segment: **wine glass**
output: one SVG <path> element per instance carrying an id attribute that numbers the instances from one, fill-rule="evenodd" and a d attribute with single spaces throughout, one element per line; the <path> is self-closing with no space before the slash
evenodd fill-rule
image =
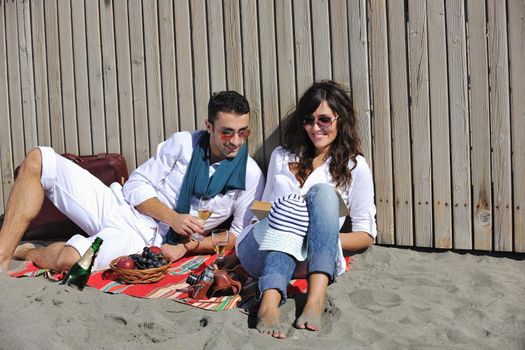
<path id="1" fill-rule="evenodd" d="M 226 229 L 216 229 L 212 231 L 212 244 L 214 249 L 218 256 L 216 260 L 217 264 L 221 263 L 224 255 L 224 253 L 229 241 L 229 231 Z"/>
<path id="2" fill-rule="evenodd" d="M 202 226 L 211 215 L 212 213 L 212 197 L 208 196 L 202 196 L 199 201 L 198 209 L 197 214 L 197 219 L 201 222 Z M 193 232 L 191 236 L 191 239 L 197 241 L 201 241 L 204 239 L 203 235 L 197 232 Z"/>

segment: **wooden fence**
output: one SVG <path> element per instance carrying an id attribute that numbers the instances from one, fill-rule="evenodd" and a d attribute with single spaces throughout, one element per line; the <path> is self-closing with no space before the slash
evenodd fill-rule
<path id="1" fill-rule="evenodd" d="M 313 80 L 334 79 L 352 90 L 366 157 L 373 168 L 376 190 L 378 243 L 406 246 L 525 252 L 525 140 L 520 135 L 525 128 L 525 0 L 519 0 L 195 0 L 0 0 L 0 178 L 0 213 L 4 210 L 13 181 L 13 168 L 22 161 L 26 152 L 36 145 L 51 145 L 59 152 L 81 153 L 123 152 L 131 170 L 151 156 L 157 144 L 175 131 L 202 128 L 210 92 L 231 88 L 243 92 L 252 104 L 253 130 L 249 145 L 255 158 L 264 169 L 273 148 L 279 143 L 281 119 Z"/>

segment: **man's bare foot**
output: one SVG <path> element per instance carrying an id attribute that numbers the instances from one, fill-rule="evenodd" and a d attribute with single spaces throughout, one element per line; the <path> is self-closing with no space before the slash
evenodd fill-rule
<path id="1" fill-rule="evenodd" d="M 19 260 L 26 260 L 27 253 L 31 250 L 35 249 L 36 247 L 34 244 L 30 243 L 24 243 L 17 246 L 13 254 L 13 258 Z"/>
<path id="2" fill-rule="evenodd" d="M 261 334 L 270 335 L 275 338 L 281 339 L 285 339 L 286 335 L 284 331 L 284 327 L 280 324 L 279 317 L 279 308 L 267 308 L 261 307 L 257 314 L 257 319 L 256 328 Z"/>
<path id="3" fill-rule="evenodd" d="M 296 328 L 301 329 L 306 329 L 312 331 L 319 331 L 321 327 L 321 316 L 324 310 L 324 301 L 320 300 L 313 302 L 307 302 L 304 308 L 302 314 L 298 318 L 296 322 Z"/>

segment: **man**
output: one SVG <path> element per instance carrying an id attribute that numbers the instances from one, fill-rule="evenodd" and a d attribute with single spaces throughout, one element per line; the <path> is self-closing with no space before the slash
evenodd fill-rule
<path id="1" fill-rule="evenodd" d="M 96 177 L 75 164 L 58 155 L 50 147 L 41 147 L 31 150 L 21 166 L 7 205 L 3 227 L 0 232 L 0 271 L 7 271 L 12 257 L 32 261 L 38 266 L 55 270 L 69 269 L 88 248 L 98 235 L 104 240 L 95 261 L 94 270 L 107 268 L 111 260 L 119 256 L 140 252 L 144 246 L 161 245 L 165 255 L 172 260 L 178 260 L 187 253 L 213 253 L 210 236 L 201 241 L 192 241 L 188 238 L 193 232 L 206 233 L 232 216 L 230 247 L 234 244 L 236 238 L 252 216 L 249 209 L 253 200 L 261 197 L 264 185 L 264 179 L 261 171 L 253 159 L 248 156 L 246 141 L 249 135 L 249 103 L 243 96 L 233 91 L 224 91 L 211 96 L 208 106 L 208 117 L 205 131 L 183 132 L 176 133 L 158 146 L 156 154 L 133 172 L 123 188 L 117 182 L 106 188 Z M 90 237 L 74 236 L 66 242 L 56 242 L 44 248 L 36 248 L 31 245 L 17 246 L 30 222 L 38 214 L 45 194 L 55 205 L 86 232 Z M 213 213 L 203 226 L 191 213 L 196 213 L 199 196 L 213 196 Z M 164 244 L 168 237 L 177 244 Z"/>

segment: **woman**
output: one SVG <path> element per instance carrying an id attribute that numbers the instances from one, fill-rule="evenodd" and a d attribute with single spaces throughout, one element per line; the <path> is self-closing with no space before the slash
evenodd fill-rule
<path id="1" fill-rule="evenodd" d="M 237 240 L 237 254 L 243 267 L 255 278 L 259 278 L 260 306 L 257 316 L 257 329 L 262 333 L 278 338 L 285 338 L 284 328 L 279 324 L 279 306 L 287 300 L 286 288 L 295 272 L 295 276 L 306 274 L 308 281 L 308 293 L 305 307 L 295 323 L 296 328 L 314 331 L 319 330 L 328 285 L 346 270 L 342 250 L 359 250 L 371 246 L 376 234 L 373 182 L 370 170 L 360 150 L 360 142 L 351 98 L 341 86 L 331 81 L 321 81 L 313 84 L 301 97 L 295 110 L 291 112 L 289 122 L 285 128 L 282 146 L 275 149 L 271 157 L 263 200 L 274 203 L 269 217 L 247 227 Z M 284 200 L 284 207 L 299 204 L 298 199 L 304 199 L 307 210 L 307 224 L 301 226 L 301 221 L 278 216 L 290 211 L 274 208 L 276 202 Z M 338 190 L 350 212 L 352 232 L 339 232 L 345 219 L 339 216 L 339 200 L 334 188 Z M 306 238 L 302 240 L 293 233 L 305 233 Z M 286 222 L 294 224 L 287 231 Z M 290 198 L 289 194 L 296 194 L 300 197 Z"/>

